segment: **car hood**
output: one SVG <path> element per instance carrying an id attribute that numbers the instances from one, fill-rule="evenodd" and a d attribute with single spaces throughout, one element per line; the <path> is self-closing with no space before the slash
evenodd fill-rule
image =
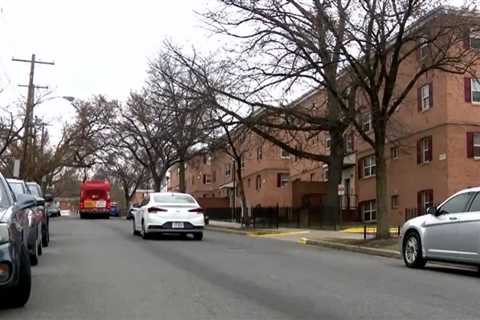
<path id="1" fill-rule="evenodd" d="M 413 225 L 419 227 L 421 227 L 423 224 L 427 219 L 428 215 L 422 215 L 409 220 L 404 224 L 404 227 Z"/>
<path id="2" fill-rule="evenodd" d="M 1 208 L 0 209 L 0 222 L 7 222 L 10 216 L 9 212 L 11 211 L 9 209 Z"/>

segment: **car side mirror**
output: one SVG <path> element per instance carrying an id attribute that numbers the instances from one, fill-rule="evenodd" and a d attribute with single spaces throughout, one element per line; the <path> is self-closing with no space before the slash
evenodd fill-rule
<path id="1" fill-rule="evenodd" d="M 440 213 L 440 211 L 435 208 L 436 207 L 431 206 L 426 209 L 426 213 L 434 216 L 438 216 Z"/>
<path id="2" fill-rule="evenodd" d="M 53 202 L 54 198 L 52 194 L 50 193 L 48 193 L 44 195 L 45 202 Z"/>
<path id="3" fill-rule="evenodd" d="M 34 196 L 26 194 L 18 194 L 16 197 L 16 207 L 20 209 L 26 209 L 34 207 L 37 205 L 37 200 Z"/>

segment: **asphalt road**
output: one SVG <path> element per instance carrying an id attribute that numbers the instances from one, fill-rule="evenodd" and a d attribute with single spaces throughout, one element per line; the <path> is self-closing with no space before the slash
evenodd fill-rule
<path id="1" fill-rule="evenodd" d="M 33 287 L 31 300 L 25 308 L 14 310 L 0 310 L 0 319 L 63 319 L 276 319 L 480 319 L 480 279 L 474 272 L 442 267 L 430 267 L 424 270 L 408 270 L 397 260 L 318 248 L 282 241 L 211 232 L 206 232 L 204 241 L 200 242 L 173 238 L 146 241 L 131 235 L 130 222 L 118 220 L 81 220 L 74 218 L 58 218 L 53 223 L 52 246 L 45 251 L 39 266 L 33 269 Z"/>

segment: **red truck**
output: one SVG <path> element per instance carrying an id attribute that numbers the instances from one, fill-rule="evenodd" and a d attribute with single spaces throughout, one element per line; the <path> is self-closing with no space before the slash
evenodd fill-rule
<path id="1" fill-rule="evenodd" d="M 79 211 L 81 219 L 90 218 L 104 218 L 108 219 L 110 216 L 111 207 L 110 188 L 110 184 L 108 180 L 86 180 L 80 184 L 80 200 Z"/>

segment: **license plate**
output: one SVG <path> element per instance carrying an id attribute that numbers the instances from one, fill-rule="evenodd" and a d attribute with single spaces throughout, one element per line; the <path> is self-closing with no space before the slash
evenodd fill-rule
<path id="1" fill-rule="evenodd" d="M 86 200 L 85 202 L 84 200 L 84 204 L 85 208 L 92 208 L 96 206 L 96 202 L 94 201 L 90 201 Z"/>
<path id="2" fill-rule="evenodd" d="M 173 228 L 177 229 L 184 228 L 184 223 L 182 222 L 173 222 L 172 224 L 172 228 Z"/>
<path id="3" fill-rule="evenodd" d="M 96 203 L 96 207 L 99 208 L 105 208 L 106 206 L 106 202 L 104 201 L 97 201 Z"/>

